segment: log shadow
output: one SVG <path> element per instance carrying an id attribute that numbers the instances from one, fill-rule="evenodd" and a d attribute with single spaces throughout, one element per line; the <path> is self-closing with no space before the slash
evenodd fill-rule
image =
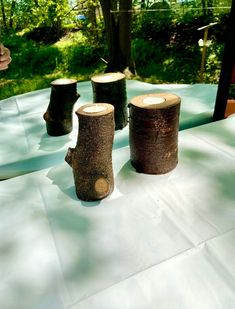
<path id="1" fill-rule="evenodd" d="M 91 202 L 83 201 L 77 197 L 74 182 L 73 173 L 71 168 L 64 163 L 63 165 L 56 166 L 50 169 L 48 173 L 47 172 L 47 177 L 52 181 L 53 185 L 56 185 L 59 189 L 59 190 L 65 194 L 70 198 L 73 200 L 80 202 L 80 205 L 84 207 L 94 207 L 100 205 L 100 201 L 93 201 Z"/>
<path id="2" fill-rule="evenodd" d="M 40 141 L 39 142 L 39 149 L 45 151 L 49 152 L 56 151 L 62 148 L 68 143 L 72 140 L 69 134 L 61 136 L 56 137 L 50 136 L 46 133 L 44 133 L 41 137 Z"/>

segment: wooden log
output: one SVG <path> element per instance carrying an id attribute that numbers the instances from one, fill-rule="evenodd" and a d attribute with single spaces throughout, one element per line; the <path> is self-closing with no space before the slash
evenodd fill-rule
<path id="1" fill-rule="evenodd" d="M 176 95 L 165 93 L 161 93 L 157 94 L 150 94 L 134 97 L 129 104 L 130 109 L 129 130 L 130 155 L 132 164 L 135 168 L 137 172 L 149 174 L 163 174 L 170 171 L 176 167 L 178 160 L 178 138 L 179 122 L 180 98 Z"/>
<path id="2" fill-rule="evenodd" d="M 112 105 L 105 103 L 99 103 L 95 104 L 87 104 L 79 108 L 76 112 L 79 122 L 79 129 L 76 147 L 74 148 L 69 148 L 65 159 L 68 164 L 73 168 L 73 172 L 77 197 L 82 200 L 87 201 L 93 201 L 102 199 L 107 196 L 113 191 L 114 183 L 112 165 L 112 148 L 114 136 L 114 130 L 115 126 L 114 121 L 114 108 Z"/>
<path id="3" fill-rule="evenodd" d="M 64 79 L 58 79 L 51 82 L 51 90 L 50 101 L 47 110 L 44 114 L 43 117 L 46 122 L 47 133 L 52 136 L 59 136 L 67 134 L 72 131 L 72 115 L 73 107 L 80 95 L 77 92 L 77 81 L 73 79 L 62 78 Z"/>
<path id="4" fill-rule="evenodd" d="M 225 113 L 224 117 L 226 118 L 230 116 L 231 115 L 235 114 L 235 99 L 228 99 L 227 102 Z"/>
<path id="5" fill-rule="evenodd" d="M 124 128 L 127 124 L 128 117 L 127 112 L 127 106 L 126 83 L 126 79 L 124 73 L 115 72 L 117 73 L 107 73 L 96 75 L 91 78 L 92 87 L 93 91 L 93 102 L 95 103 L 99 102 L 108 103 L 113 105 L 115 109 L 114 114 L 115 112 L 115 130 Z"/>

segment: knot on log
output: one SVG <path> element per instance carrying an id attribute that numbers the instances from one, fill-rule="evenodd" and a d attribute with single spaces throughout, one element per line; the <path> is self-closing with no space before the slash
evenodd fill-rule
<path id="1" fill-rule="evenodd" d="M 129 105 L 130 110 L 129 129 L 129 138 L 130 148 L 131 164 L 135 167 L 136 171 L 148 174 L 164 174 L 176 167 L 178 160 L 178 136 L 179 124 L 180 98 L 176 95 L 165 93 L 161 93 L 157 94 L 150 94 L 133 97 Z"/>
<path id="2" fill-rule="evenodd" d="M 73 158 L 74 148 L 70 148 L 69 146 L 65 159 L 65 161 L 72 167 Z"/>
<path id="3" fill-rule="evenodd" d="M 68 79 L 65 78 L 61 79 L 57 79 L 51 83 L 51 90 L 50 101 L 47 110 L 44 114 L 43 117 L 46 122 L 47 133 L 52 136 L 59 136 L 67 134 L 72 131 L 72 116 L 73 106 L 77 100 L 81 96 L 77 92 L 77 81 L 73 79 Z"/>
<path id="4" fill-rule="evenodd" d="M 114 121 L 114 108 L 112 105 L 105 103 L 98 103 L 96 104 L 87 104 L 79 108 L 76 112 L 79 122 L 79 128 L 76 147 L 74 148 L 69 148 L 65 159 L 73 169 L 74 180 L 75 184 L 77 197 L 85 201 L 93 201 L 102 199 L 111 193 L 114 187 L 114 183 L 112 165 L 112 150 L 115 124 Z"/>

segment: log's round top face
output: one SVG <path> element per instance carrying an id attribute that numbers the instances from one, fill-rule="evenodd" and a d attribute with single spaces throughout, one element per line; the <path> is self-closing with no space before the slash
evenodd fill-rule
<path id="1" fill-rule="evenodd" d="M 92 104 L 87 104 L 79 108 L 76 112 L 77 115 L 96 116 L 101 116 L 110 113 L 114 111 L 114 106 L 110 104 L 106 103 L 90 103 Z"/>
<path id="2" fill-rule="evenodd" d="M 97 113 L 107 110 L 107 107 L 102 105 L 94 104 L 93 106 L 89 106 L 84 108 L 83 111 L 86 113 Z"/>
<path id="3" fill-rule="evenodd" d="M 116 73 L 107 73 L 95 75 L 96 76 L 91 77 L 91 80 L 96 83 L 105 83 L 114 82 L 123 79 L 125 79 L 125 75 L 123 73 L 119 72 L 114 72 Z"/>
<path id="4" fill-rule="evenodd" d="M 130 102 L 130 104 L 140 108 L 149 109 L 161 109 L 170 107 L 179 104 L 181 101 L 180 97 L 174 94 L 166 93 L 152 93 L 154 94 L 149 94 L 137 96 L 132 98 Z"/>
<path id="5" fill-rule="evenodd" d="M 143 99 L 143 105 L 148 106 L 146 105 L 160 104 L 164 102 L 165 102 L 165 98 L 159 97 L 149 96 Z"/>
<path id="6" fill-rule="evenodd" d="M 51 82 L 51 85 L 65 85 L 72 84 L 77 82 L 77 80 L 73 79 L 63 78 L 59 78 L 61 79 L 57 79 Z"/>

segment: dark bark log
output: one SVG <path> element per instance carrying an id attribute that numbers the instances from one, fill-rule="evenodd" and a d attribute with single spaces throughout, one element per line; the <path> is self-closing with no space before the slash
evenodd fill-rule
<path id="1" fill-rule="evenodd" d="M 47 110 L 43 116 L 46 123 L 47 133 L 52 136 L 59 136 L 67 134 L 72 131 L 72 113 L 74 104 L 80 96 L 77 92 L 77 81 L 73 79 L 57 79 L 51 83 L 51 90 L 50 101 Z"/>
<path id="2" fill-rule="evenodd" d="M 115 130 L 121 129 L 127 125 L 128 116 L 127 115 L 127 103 L 126 86 L 126 82 L 125 75 L 121 73 L 103 73 L 105 74 L 100 74 L 92 77 L 91 80 L 93 92 L 93 103 L 108 103 L 113 105 L 115 109 Z"/>
<path id="3" fill-rule="evenodd" d="M 151 94 L 134 97 L 130 103 L 129 138 L 131 158 L 131 162 L 137 172 L 149 174 L 163 174 L 170 171 L 176 167 L 178 160 L 178 136 L 179 122 L 180 98 L 175 95 L 164 93 L 158 94 Z"/>
<path id="4" fill-rule="evenodd" d="M 69 148 L 68 152 L 65 159 L 68 164 L 73 168 L 73 172 L 77 197 L 82 200 L 87 201 L 93 201 L 102 199 L 107 196 L 113 191 L 114 183 L 112 165 L 112 149 L 114 134 L 114 106 L 105 103 L 101 104 L 88 104 L 81 107 L 76 111 L 79 121 L 79 129 L 76 148 Z"/>

